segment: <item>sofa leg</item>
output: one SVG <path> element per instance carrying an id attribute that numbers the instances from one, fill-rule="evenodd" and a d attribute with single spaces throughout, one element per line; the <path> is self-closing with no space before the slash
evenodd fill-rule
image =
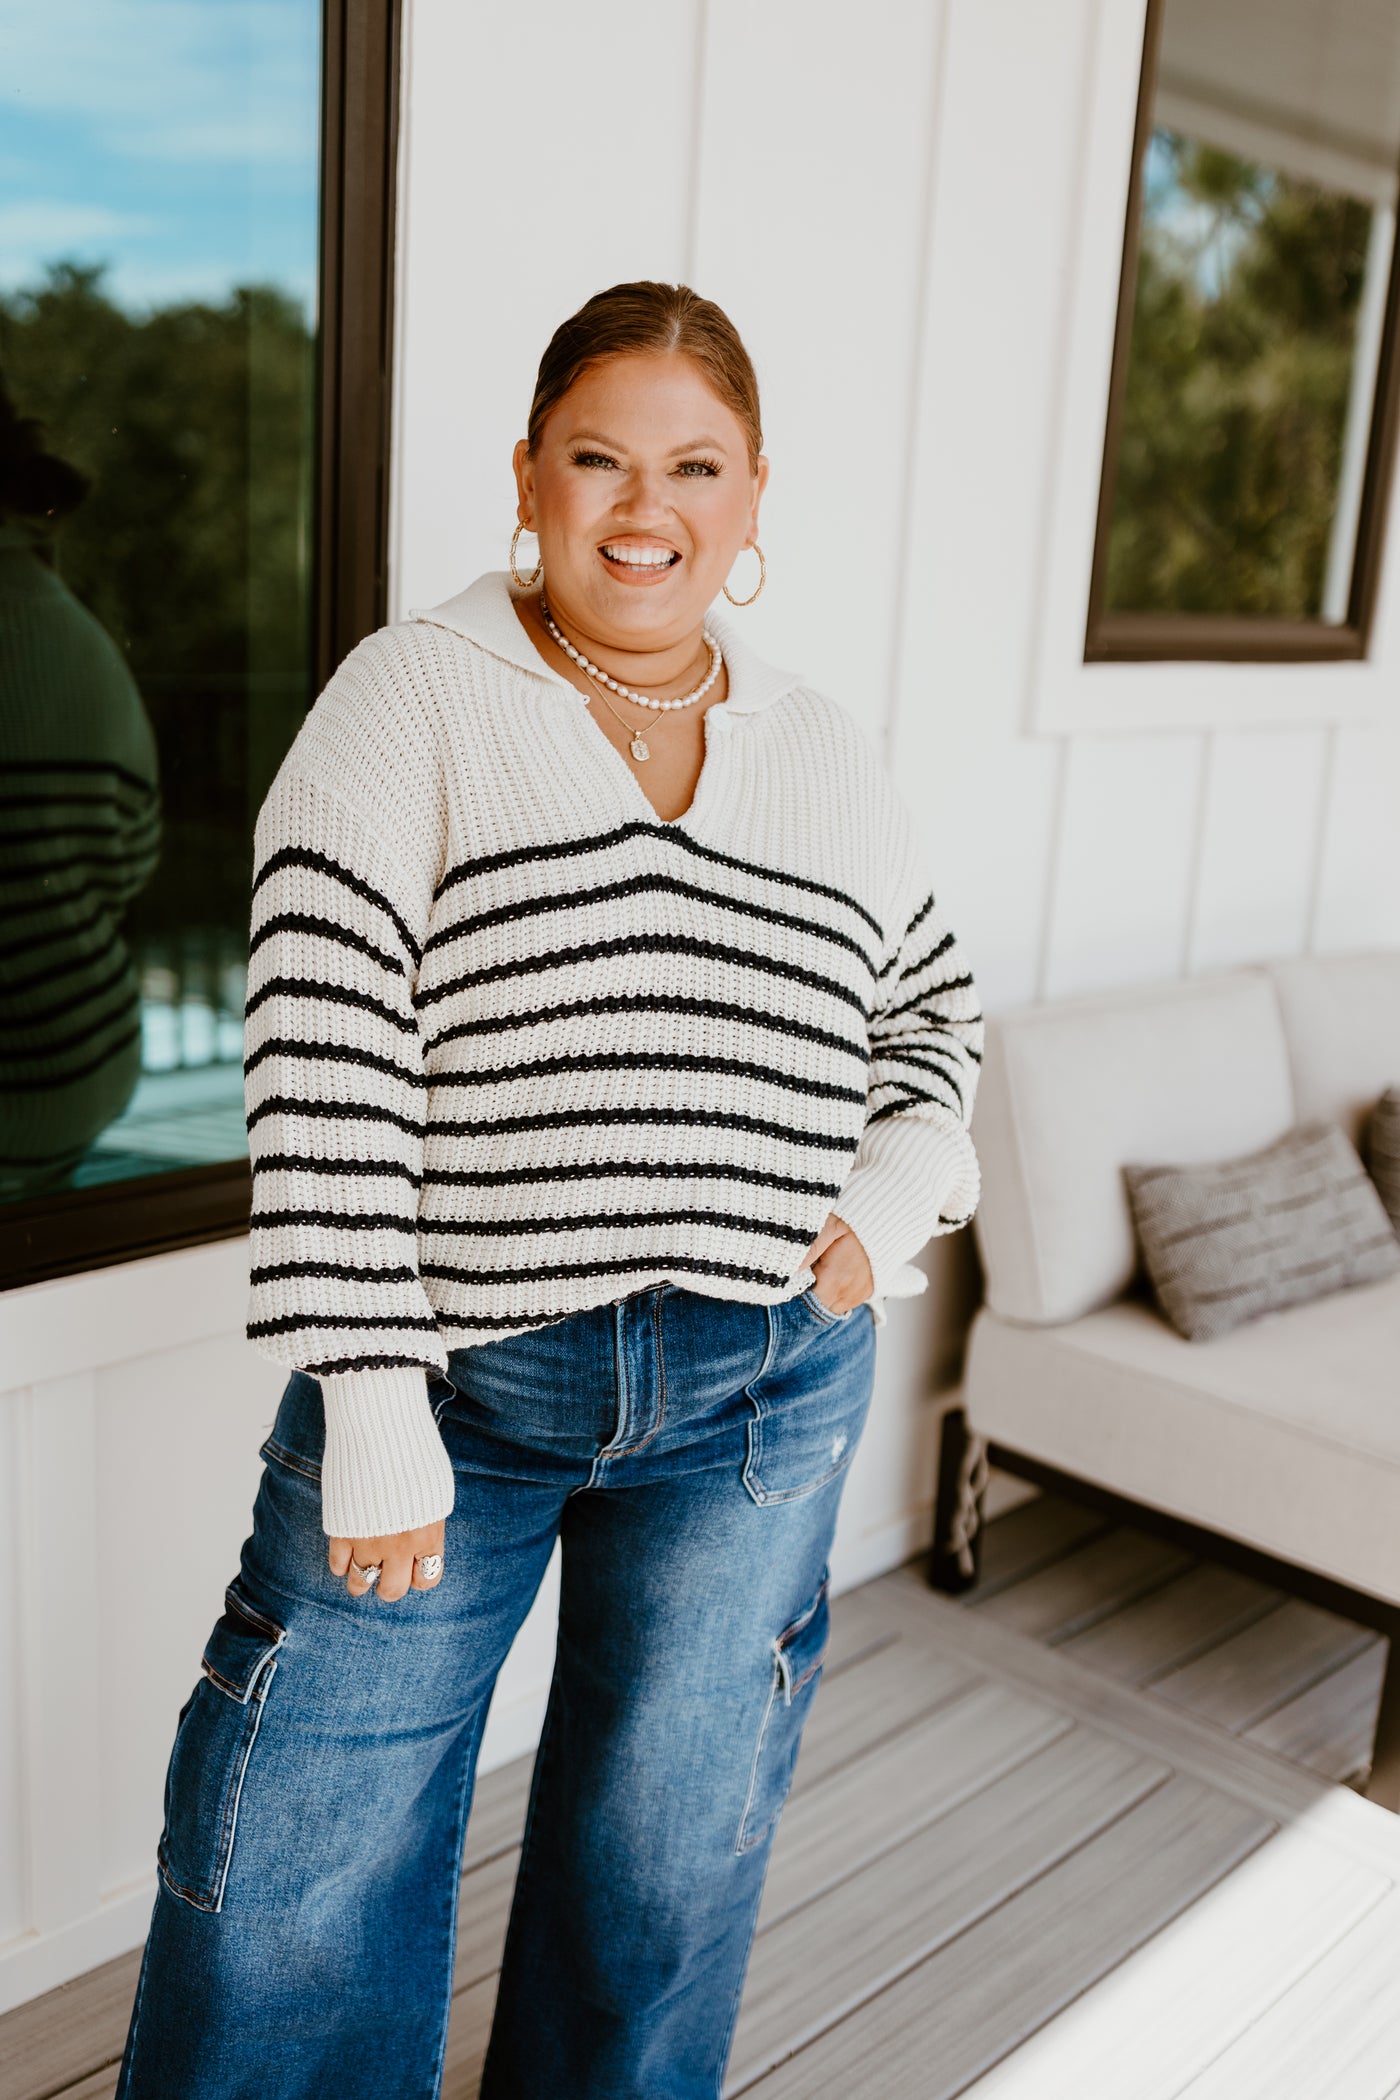
<path id="1" fill-rule="evenodd" d="M 1365 1790 L 1367 1798 L 1390 1810 L 1400 1812 L 1400 1628 L 1391 1635 L 1376 1725 L 1371 1769 Z"/>
<path id="2" fill-rule="evenodd" d="M 931 1586 L 956 1596 L 974 1586 L 979 1576 L 983 1505 L 988 1477 L 985 1442 L 968 1431 L 964 1409 L 952 1408 L 943 1415 L 933 1544 L 928 1571 Z"/>

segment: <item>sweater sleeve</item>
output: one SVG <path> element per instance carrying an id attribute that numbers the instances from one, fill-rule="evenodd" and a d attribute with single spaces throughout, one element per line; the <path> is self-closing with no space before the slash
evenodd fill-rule
<path id="1" fill-rule="evenodd" d="M 328 1535 L 366 1539 L 410 1530 L 449 1514 L 454 1500 L 453 1470 L 428 1401 L 426 1371 L 446 1368 L 446 1356 L 417 1267 L 417 1223 L 427 1092 L 423 1045 L 413 996 L 431 902 L 431 879 L 400 864 L 353 801 L 297 767 L 295 747 L 260 814 L 256 835 L 245 1067 L 247 1119 L 254 1184 L 248 1336 L 263 1353 L 319 1379 L 324 1399 L 323 1527 Z"/>
<path id="2" fill-rule="evenodd" d="M 912 881 L 895 916 L 896 938 L 879 974 L 871 1020 L 867 1119 L 853 1164 L 831 1208 L 859 1238 L 872 1268 L 874 1299 L 888 1293 L 896 1271 L 933 1236 L 956 1230 L 970 1222 L 980 1195 L 979 1168 L 969 1131 L 983 1048 L 984 1023 L 971 971 L 914 854 Z"/>

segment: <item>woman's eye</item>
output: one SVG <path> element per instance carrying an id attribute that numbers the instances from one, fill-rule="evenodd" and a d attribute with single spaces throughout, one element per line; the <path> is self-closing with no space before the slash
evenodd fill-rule
<path id="1" fill-rule="evenodd" d="M 570 454 L 571 464 L 585 468 L 617 469 L 618 463 L 614 457 L 592 450 L 582 449 Z M 681 462 L 675 471 L 686 478 L 712 478 L 722 471 L 717 463 L 698 459 Z"/>

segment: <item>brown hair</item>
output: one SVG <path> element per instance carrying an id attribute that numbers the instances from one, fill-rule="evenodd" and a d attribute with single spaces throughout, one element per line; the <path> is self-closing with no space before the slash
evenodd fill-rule
<path id="1" fill-rule="evenodd" d="M 90 488 L 88 476 L 47 450 L 42 423 L 20 415 L 3 382 L 0 378 L 0 519 L 45 520 L 54 524 L 78 507 Z"/>
<path id="2" fill-rule="evenodd" d="M 534 454 L 545 419 L 586 369 L 610 357 L 627 354 L 678 352 L 690 358 L 700 369 L 718 397 L 734 413 L 746 433 L 751 471 L 756 469 L 762 442 L 758 384 L 751 360 L 735 327 L 721 308 L 684 285 L 639 281 L 615 285 L 594 295 L 555 331 L 541 359 L 527 429 L 527 449 Z"/>

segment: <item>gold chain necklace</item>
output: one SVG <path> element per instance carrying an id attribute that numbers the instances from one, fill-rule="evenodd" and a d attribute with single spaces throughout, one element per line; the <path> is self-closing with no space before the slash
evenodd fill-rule
<path id="1" fill-rule="evenodd" d="M 626 721 L 608 699 L 606 694 L 599 683 L 599 696 L 615 717 L 630 734 L 629 750 L 634 758 L 639 761 L 647 760 L 651 756 L 650 749 L 642 734 L 641 728 Z M 591 671 L 584 674 L 592 678 Z"/>

